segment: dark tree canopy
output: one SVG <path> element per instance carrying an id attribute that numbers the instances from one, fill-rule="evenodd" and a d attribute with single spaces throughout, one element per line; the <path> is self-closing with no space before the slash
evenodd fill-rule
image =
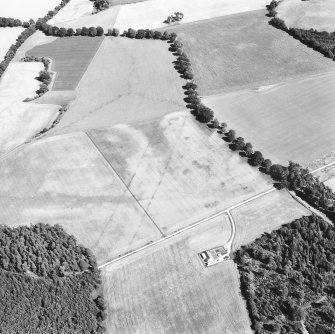
<path id="1" fill-rule="evenodd" d="M 267 233 L 251 244 L 243 247 L 235 253 L 235 261 L 238 265 L 241 276 L 241 290 L 244 297 L 247 301 L 248 311 L 256 334 L 269 334 L 281 329 L 280 333 L 302 333 L 302 319 L 309 333 L 333 333 L 335 322 L 335 291 L 334 287 L 335 271 L 335 258 L 334 254 L 335 242 L 335 228 L 317 216 L 309 216 L 294 221 L 269 234 Z"/>

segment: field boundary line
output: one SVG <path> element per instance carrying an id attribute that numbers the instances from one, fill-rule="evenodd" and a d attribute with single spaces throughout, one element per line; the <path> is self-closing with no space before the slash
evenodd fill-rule
<path id="1" fill-rule="evenodd" d="M 131 190 L 129 188 L 125 182 L 124 182 L 120 176 L 116 171 L 112 165 L 104 155 L 97 145 L 96 144 L 92 139 L 88 133 L 84 131 L 84 133 L 93 145 L 103 158 L 105 161 L 110 167 L 114 173 L 117 177 L 122 183 L 126 188 L 131 195 L 138 204 L 143 211 L 145 213 L 155 226 L 163 237 L 165 236 L 161 229 L 159 227 L 143 206 L 138 200 Z"/>
<path id="2" fill-rule="evenodd" d="M 232 228 L 232 233 L 228 241 L 232 245 L 236 232 L 235 223 L 230 211 L 270 193 L 277 190 L 276 188 L 271 188 L 248 199 L 244 200 L 239 203 L 232 206 L 228 208 L 221 210 L 214 214 L 210 216 L 197 221 L 194 223 L 172 233 L 167 235 L 160 239 L 138 248 L 134 250 L 122 255 L 97 267 L 100 269 L 119 261 L 125 258 L 135 254 L 150 247 L 165 241 L 177 235 L 196 227 L 213 219 L 221 215 L 226 214 L 230 221 Z"/>
<path id="3" fill-rule="evenodd" d="M 329 163 L 314 170 L 309 173 L 314 173 L 326 168 L 335 164 L 335 161 L 334 161 L 330 163 Z"/>
<path id="4" fill-rule="evenodd" d="M 102 46 L 106 38 L 106 36 L 105 36 L 101 38 L 103 39 L 102 40 L 96 52 L 89 63 L 85 71 L 81 77 L 81 78 L 77 85 L 74 89 L 74 91 L 76 91 L 78 90 L 81 83 L 84 78 L 87 74 L 88 71 L 91 66 L 92 62 L 94 61 Z"/>

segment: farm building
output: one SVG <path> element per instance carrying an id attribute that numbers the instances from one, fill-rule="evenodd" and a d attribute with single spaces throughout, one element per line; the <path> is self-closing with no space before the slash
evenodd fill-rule
<path id="1" fill-rule="evenodd" d="M 200 253 L 199 254 L 200 258 L 205 266 L 210 266 L 221 262 L 229 258 L 228 250 L 224 247 L 222 246 L 218 246 L 220 247 L 216 247 L 209 250 L 204 251 Z"/>

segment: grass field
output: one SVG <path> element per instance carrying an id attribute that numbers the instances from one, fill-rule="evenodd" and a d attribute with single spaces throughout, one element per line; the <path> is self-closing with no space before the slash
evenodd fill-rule
<path id="1" fill-rule="evenodd" d="M 252 334 L 244 301 L 241 297 L 239 289 L 239 278 L 237 270 L 232 261 L 226 261 L 212 267 L 205 269 L 198 257 L 197 253 L 205 249 L 223 244 L 228 240 L 230 232 L 229 223 L 226 216 L 222 219 L 207 223 L 144 251 L 109 266 L 103 269 L 104 293 L 108 306 L 107 333 L 168 334 L 202 334 L 206 333 L 215 334 Z"/>
<path id="2" fill-rule="evenodd" d="M 310 29 L 312 28 L 321 31 L 335 32 L 335 22 L 334 18 L 335 14 L 335 2 L 332 0 L 311 0 L 307 1 L 293 0 L 285 0 L 280 2 L 280 5 L 277 7 L 278 17 L 285 20 L 286 24 L 290 27 L 295 27 L 297 28 Z"/>
<path id="3" fill-rule="evenodd" d="M 226 143 L 217 134 L 198 124 L 187 112 L 184 113 L 172 113 L 158 120 L 134 126 L 122 125 L 107 129 L 89 131 L 90 136 L 119 175 L 149 214 L 166 234 L 199 220 L 270 188 L 272 183 L 268 177 L 264 176 L 256 169 L 251 167 L 235 153 L 230 151 Z"/>
<path id="4" fill-rule="evenodd" d="M 50 43 L 38 46 L 26 52 L 27 55 L 50 57 L 53 61 L 52 66 L 52 70 L 57 72 L 55 81 L 52 90 L 74 90 L 79 82 L 97 51 L 103 40 L 103 37 L 98 37 L 92 38 L 78 36 L 80 37 L 64 38 L 59 38 Z"/>
<path id="5" fill-rule="evenodd" d="M 0 62 L 3 61 L 4 57 L 12 44 L 15 44 L 17 38 L 24 29 L 19 27 L 14 27 L 16 28 L 0 28 Z"/>
<path id="6" fill-rule="evenodd" d="M 325 184 L 329 187 L 334 191 L 335 191 L 335 178 L 332 178 L 325 182 Z"/>
<path id="7" fill-rule="evenodd" d="M 29 19 L 33 19 L 36 21 L 38 18 L 43 17 L 48 13 L 48 11 L 52 10 L 60 4 L 60 0 L 13 0 L 9 1 L 0 1 L 0 12 L 2 17 L 10 17 L 19 19 L 23 21 L 29 21 Z"/>
<path id="8" fill-rule="evenodd" d="M 335 88 L 335 72 L 332 72 L 290 81 L 284 83 L 229 93 L 206 98 L 203 103 L 214 109 L 216 116 L 222 122 L 227 122 L 229 127 L 235 129 L 238 135 L 243 137 L 274 162 L 286 164 L 291 160 L 306 165 L 313 160 L 321 157 L 331 151 L 335 150 L 335 134 L 334 130 L 335 116 L 333 111 L 335 107 L 335 97 L 332 93 Z"/>
<path id="9" fill-rule="evenodd" d="M 110 7 L 111 6 L 116 6 L 120 5 L 131 4 L 145 1 L 149 1 L 147 0 L 109 0 Z"/>
<path id="10" fill-rule="evenodd" d="M 268 4 L 267 0 L 224 0 L 226 1 L 218 0 L 195 0 L 191 1 L 187 0 L 154 0 L 130 4 L 122 6 L 117 16 L 115 26 L 122 30 L 127 29 L 130 27 L 137 29 L 144 28 L 148 28 L 152 29 L 167 26 L 164 22 L 168 16 L 173 14 L 177 11 L 182 12 L 184 16 L 182 23 L 192 22 L 241 12 L 245 12 L 258 9 L 265 8 L 265 5 Z"/>
<path id="11" fill-rule="evenodd" d="M 268 194 L 231 211 L 233 217 L 236 225 L 236 236 L 233 245 L 233 251 L 237 250 L 241 246 L 250 243 L 260 236 L 265 232 L 269 233 L 283 225 L 291 222 L 296 219 L 300 218 L 304 215 L 309 215 L 312 213 L 301 205 L 290 196 L 288 192 L 284 191 L 275 191 Z"/>
<path id="12" fill-rule="evenodd" d="M 67 232 L 77 237 L 80 243 L 91 249 L 96 255 L 99 264 L 160 237 L 160 233 L 130 194 L 126 190 L 122 183 L 92 144 L 85 134 L 78 133 L 69 135 L 44 139 L 31 144 L 0 161 L 1 175 L 0 205 L 2 209 L 0 214 L 2 223 L 12 226 L 42 222 L 50 224 L 61 224 Z"/>
<path id="13" fill-rule="evenodd" d="M 23 103 L 24 98 L 36 96 L 35 92 L 39 86 L 39 82 L 34 79 L 43 68 L 42 63 L 14 63 L 12 62 L 7 69 L 2 78 L 0 84 L 0 155 L 13 148 L 25 142 L 45 127 L 49 126 L 58 115 L 59 106 L 50 104 L 38 105 L 31 103 Z"/>
<path id="14" fill-rule="evenodd" d="M 210 95 L 245 87 L 276 83 L 292 77 L 329 71 L 335 69 L 335 63 L 309 48 L 282 31 L 274 28 L 268 24 L 269 18 L 265 16 L 266 10 L 260 10 L 246 13 L 233 15 L 207 21 L 173 27 L 167 30 L 176 32 L 184 44 L 186 53 L 190 56 L 195 75 L 195 81 L 199 84 L 201 95 Z"/>
<path id="15" fill-rule="evenodd" d="M 183 91 L 181 87 L 185 81 L 179 77 L 172 64 L 174 57 L 168 50 L 168 44 L 159 41 L 147 40 L 133 40 L 122 38 L 111 38 L 106 38 L 79 85 L 76 98 L 55 131 L 57 133 L 61 133 L 108 126 L 120 123 L 131 123 L 159 117 L 173 111 L 178 111 L 185 108 Z"/>

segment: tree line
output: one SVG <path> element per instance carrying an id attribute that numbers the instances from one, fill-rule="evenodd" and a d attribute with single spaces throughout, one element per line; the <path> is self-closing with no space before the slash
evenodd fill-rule
<path id="1" fill-rule="evenodd" d="M 8 333 L 103 333 L 104 329 L 103 321 L 106 317 L 106 307 L 103 297 L 99 294 L 101 282 L 100 274 L 93 253 L 88 249 L 79 245 L 74 237 L 67 234 L 60 225 L 51 226 L 40 223 L 32 226 L 22 226 L 15 228 L 0 225 L 0 292 L 1 304 L 0 309 L 1 331 Z"/>
<path id="2" fill-rule="evenodd" d="M 24 62 L 42 62 L 44 66 L 44 70 L 40 71 L 38 77 L 34 78 L 40 82 L 39 88 L 36 92 L 37 96 L 33 98 L 28 98 L 24 100 L 24 102 L 28 102 L 40 97 L 48 91 L 49 91 L 49 86 L 52 80 L 52 74 L 53 73 L 49 72 L 50 61 L 51 60 L 46 57 L 25 56 L 27 57 L 22 58 L 21 61 Z"/>
<path id="3" fill-rule="evenodd" d="M 252 327 L 257 334 L 282 333 L 303 333 L 302 320 L 309 333 L 331 334 L 335 325 L 335 289 L 334 285 L 335 273 L 335 257 L 334 253 L 335 241 L 335 228 L 317 216 L 312 215 L 294 221 L 270 233 L 266 233 L 249 245 L 242 247 L 234 253 L 234 260 L 238 267 L 242 294 L 246 301 L 248 310 L 252 323 Z"/>
<path id="4" fill-rule="evenodd" d="M 335 60 L 335 32 L 330 33 L 326 31 L 318 31 L 315 29 L 309 29 L 309 30 L 297 28 L 288 28 L 284 20 L 278 18 L 276 8 L 280 2 L 273 0 L 267 7 L 269 14 L 272 18 L 269 23 L 273 26 L 286 32 L 299 41 L 318 52 L 331 59 Z"/>

